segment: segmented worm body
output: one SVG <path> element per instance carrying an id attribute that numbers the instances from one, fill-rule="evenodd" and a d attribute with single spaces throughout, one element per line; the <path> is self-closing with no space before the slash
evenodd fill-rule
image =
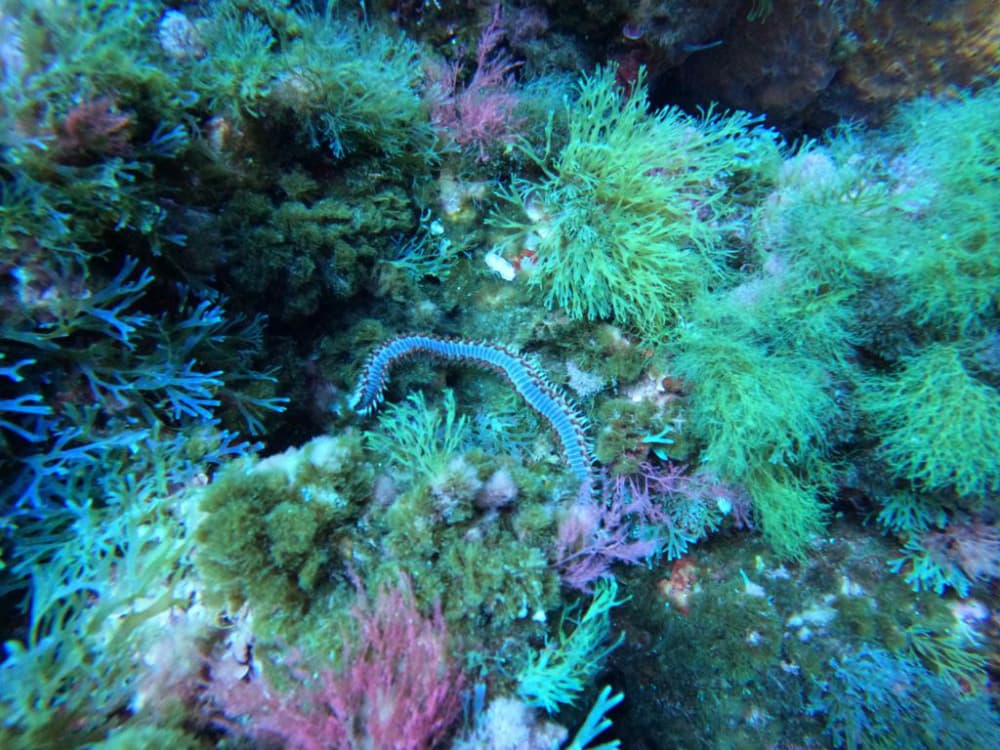
<path id="1" fill-rule="evenodd" d="M 591 483 L 592 458 L 586 431 L 586 420 L 560 391 L 551 383 L 538 365 L 520 354 L 501 346 L 479 342 L 422 335 L 408 335 L 388 340 L 373 351 L 364 368 L 350 406 L 360 414 L 372 414 L 382 400 L 392 366 L 403 360 L 423 356 L 479 366 L 500 373 L 536 412 L 546 419 L 558 437 L 571 470 L 582 482 Z"/>

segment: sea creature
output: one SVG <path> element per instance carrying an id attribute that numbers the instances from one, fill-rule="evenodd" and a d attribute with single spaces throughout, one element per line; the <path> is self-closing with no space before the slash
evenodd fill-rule
<path id="1" fill-rule="evenodd" d="M 386 341 L 372 352 L 363 370 L 356 390 L 351 400 L 351 409 L 365 415 L 373 413 L 383 398 L 391 367 L 398 362 L 414 357 L 430 357 L 452 362 L 467 363 L 495 371 L 504 376 L 530 407 L 547 420 L 557 434 L 571 471 L 586 485 L 592 485 L 592 455 L 586 431 L 586 420 L 536 363 L 519 353 L 498 345 L 459 339 L 447 339 L 424 335 L 404 335 Z"/>

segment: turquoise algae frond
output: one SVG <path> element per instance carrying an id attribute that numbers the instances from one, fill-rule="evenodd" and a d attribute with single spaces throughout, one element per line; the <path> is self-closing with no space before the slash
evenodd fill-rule
<path id="1" fill-rule="evenodd" d="M 398 362 L 412 357 L 427 356 L 454 362 L 468 363 L 496 371 L 507 379 L 528 405 L 548 421 L 558 436 L 568 463 L 575 476 L 588 487 L 592 485 L 592 454 L 586 432 L 586 420 L 568 400 L 548 379 L 544 372 L 534 363 L 517 353 L 497 345 L 456 339 L 445 339 L 423 335 L 394 337 L 376 348 L 369 357 L 351 401 L 352 410 L 362 414 L 371 414 L 382 400 L 389 378 L 389 369 Z"/>

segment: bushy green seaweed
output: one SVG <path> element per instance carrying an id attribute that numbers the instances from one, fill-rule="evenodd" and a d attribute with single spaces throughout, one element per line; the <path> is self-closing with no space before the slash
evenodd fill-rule
<path id="1" fill-rule="evenodd" d="M 208 52 L 178 62 L 190 79 L 191 88 L 199 92 L 214 115 L 232 117 L 236 126 L 254 123 L 270 131 L 288 129 L 306 148 L 322 148 L 338 160 L 363 151 L 387 157 L 386 167 L 407 157 L 415 162 L 434 160 L 434 133 L 418 87 L 423 77 L 416 45 L 399 35 L 393 36 L 336 11 L 331 3 L 324 14 L 301 13 L 284 3 L 223 0 L 208 6 L 209 14 L 198 26 L 198 39 Z"/>
<path id="2" fill-rule="evenodd" d="M 822 145 L 807 141 L 784 164 L 779 174 L 775 193 L 758 208 L 756 219 L 757 240 L 761 248 L 785 263 L 793 264 L 798 273 L 788 281 L 797 286 L 853 298 L 875 279 L 891 271 L 901 250 L 911 238 L 912 217 L 906 214 L 914 195 L 904 191 L 894 192 L 897 186 L 880 153 L 874 153 L 868 134 L 859 129 L 843 127 L 834 131 Z"/>
<path id="3" fill-rule="evenodd" d="M 905 105 L 883 133 L 867 133 L 858 128 L 839 128 L 822 146 L 807 144 L 782 168 L 775 193 L 757 212 L 757 239 L 763 250 L 763 279 L 737 290 L 743 299 L 766 300 L 770 313 L 754 315 L 785 341 L 796 339 L 823 362 L 836 362 L 835 376 L 856 388 L 847 406 L 857 409 L 864 436 L 887 475 L 871 492 L 882 505 L 877 520 L 904 541 L 903 553 L 893 564 L 916 589 L 969 591 L 970 581 L 949 556 L 927 549 L 922 539 L 933 525 L 944 529 L 957 509 L 981 508 L 1000 481 L 997 470 L 1000 448 L 993 425 L 1000 416 L 1000 402 L 987 332 L 997 319 L 997 231 L 998 89 L 995 84 L 950 100 L 922 99 Z M 857 361 L 854 352 L 874 355 Z"/>
<path id="4" fill-rule="evenodd" d="M 777 261 L 793 265 L 796 285 L 812 289 L 814 298 L 852 306 L 854 340 L 892 357 L 905 350 L 908 339 L 982 333 L 997 316 L 996 278 L 1000 270 L 995 249 L 1000 221 L 998 183 L 1000 89 L 996 84 L 949 101 L 921 99 L 903 106 L 885 133 L 867 133 L 858 128 L 840 127 L 821 145 L 808 143 L 781 168 L 777 191 L 757 210 L 758 243 Z"/>
<path id="5" fill-rule="evenodd" d="M 1000 178 L 1000 84 L 993 83 L 974 94 L 965 94 L 952 101 L 920 99 L 903 108 L 892 128 L 892 138 L 905 149 L 904 168 L 913 171 L 908 177 L 918 183 L 924 202 L 917 217 L 921 233 L 902 249 L 899 268 L 907 290 L 901 310 L 916 321 L 953 335 L 980 332 L 997 320 L 1000 289 L 996 279 L 1000 276 Z"/>
<path id="6" fill-rule="evenodd" d="M 702 302 L 697 309 L 702 312 L 678 331 L 673 365 L 677 373 L 693 386 L 686 431 L 702 444 L 701 464 L 724 480 L 744 485 L 750 494 L 764 534 L 776 550 L 790 557 L 801 555 L 809 538 L 821 529 L 824 513 L 817 495 L 830 483 L 831 431 L 839 418 L 839 408 L 832 394 L 829 370 L 807 353 L 793 353 L 754 333 L 750 315 L 738 316 L 739 308 L 714 299 Z"/>
<path id="7" fill-rule="evenodd" d="M 428 406 L 422 391 L 410 393 L 404 402 L 388 406 L 379 417 L 379 429 L 367 433 L 368 446 L 374 453 L 393 465 L 395 469 L 404 472 L 419 481 L 429 481 L 446 467 L 450 459 L 469 443 L 469 427 L 467 417 L 458 414 L 454 392 L 446 388 L 443 399 L 443 413 Z"/>
<path id="8" fill-rule="evenodd" d="M 1000 433 L 995 426 L 1000 423 L 1000 393 L 971 374 L 961 347 L 955 344 L 933 344 L 918 353 L 903 359 L 898 372 L 864 378 L 859 404 L 879 442 L 877 453 L 895 476 L 925 490 L 952 489 L 960 495 L 980 495 L 1000 488 Z"/>
<path id="9" fill-rule="evenodd" d="M 756 120 L 745 114 L 720 115 L 710 112 L 698 119 L 673 108 L 648 113 L 643 75 L 628 94 L 618 89 L 613 68 L 604 68 L 580 80 L 578 98 L 568 107 L 568 142 L 558 155 L 533 154 L 544 174 L 540 182 L 520 178 L 501 193 L 516 215 L 496 214 L 491 222 L 506 233 L 505 245 L 537 251 L 538 265 L 531 275 L 532 283 L 543 287 L 547 306 L 563 308 L 572 318 L 596 319 L 611 318 L 655 337 L 680 314 L 682 306 L 722 272 L 727 252 L 722 236 L 734 208 L 726 190 L 726 179 L 734 170 L 759 168 L 767 160 L 759 154 L 776 148 L 769 137 L 750 131 Z"/>

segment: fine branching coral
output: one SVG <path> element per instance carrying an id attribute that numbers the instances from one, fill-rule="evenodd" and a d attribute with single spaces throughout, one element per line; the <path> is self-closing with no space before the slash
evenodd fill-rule
<path id="1" fill-rule="evenodd" d="M 826 732 L 835 747 L 851 750 L 866 747 L 904 748 L 936 748 L 940 747 L 987 748 L 994 746 L 998 725 L 998 718 L 985 695 L 965 696 L 955 684 L 930 672 L 916 659 L 895 654 L 880 648 L 867 645 L 831 661 L 828 676 L 814 681 L 809 698 L 809 711 L 824 718 Z"/>
<path id="2" fill-rule="evenodd" d="M 358 635 L 343 634 L 339 668 L 299 664 L 294 657 L 283 659 L 284 665 L 269 665 L 249 679 L 227 679 L 225 669 L 219 669 L 207 688 L 212 701 L 232 719 L 247 717 L 240 732 L 260 740 L 279 740 L 283 747 L 305 750 L 370 747 L 421 750 L 438 746 L 460 714 L 460 692 L 465 680 L 450 654 L 447 625 L 439 608 L 427 617 L 417 607 L 408 581 L 403 577 L 394 587 L 380 589 L 373 603 L 361 591 L 351 612 Z M 268 676 L 282 672 L 276 680 Z M 229 727 L 231 719 L 219 724 Z"/>
<path id="3" fill-rule="evenodd" d="M 601 667 L 605 659 L 621 642 L 623 636 L 610 643 L 610 611 L 624 602 L 617 599 L 617 584 L 612 577 L 598 582 L 592 599 L 582 613 L 577 613 L 577 607 L 573 606 L 564 611 L 557 630 L 557 639 L 548 641 L 540 650 L 533 650 L 517 677 L 519 695 L 531 705 L 539 707 L 551 713 L 556 711 L 561 704 L 574 703 L 590 680 Z"/>

